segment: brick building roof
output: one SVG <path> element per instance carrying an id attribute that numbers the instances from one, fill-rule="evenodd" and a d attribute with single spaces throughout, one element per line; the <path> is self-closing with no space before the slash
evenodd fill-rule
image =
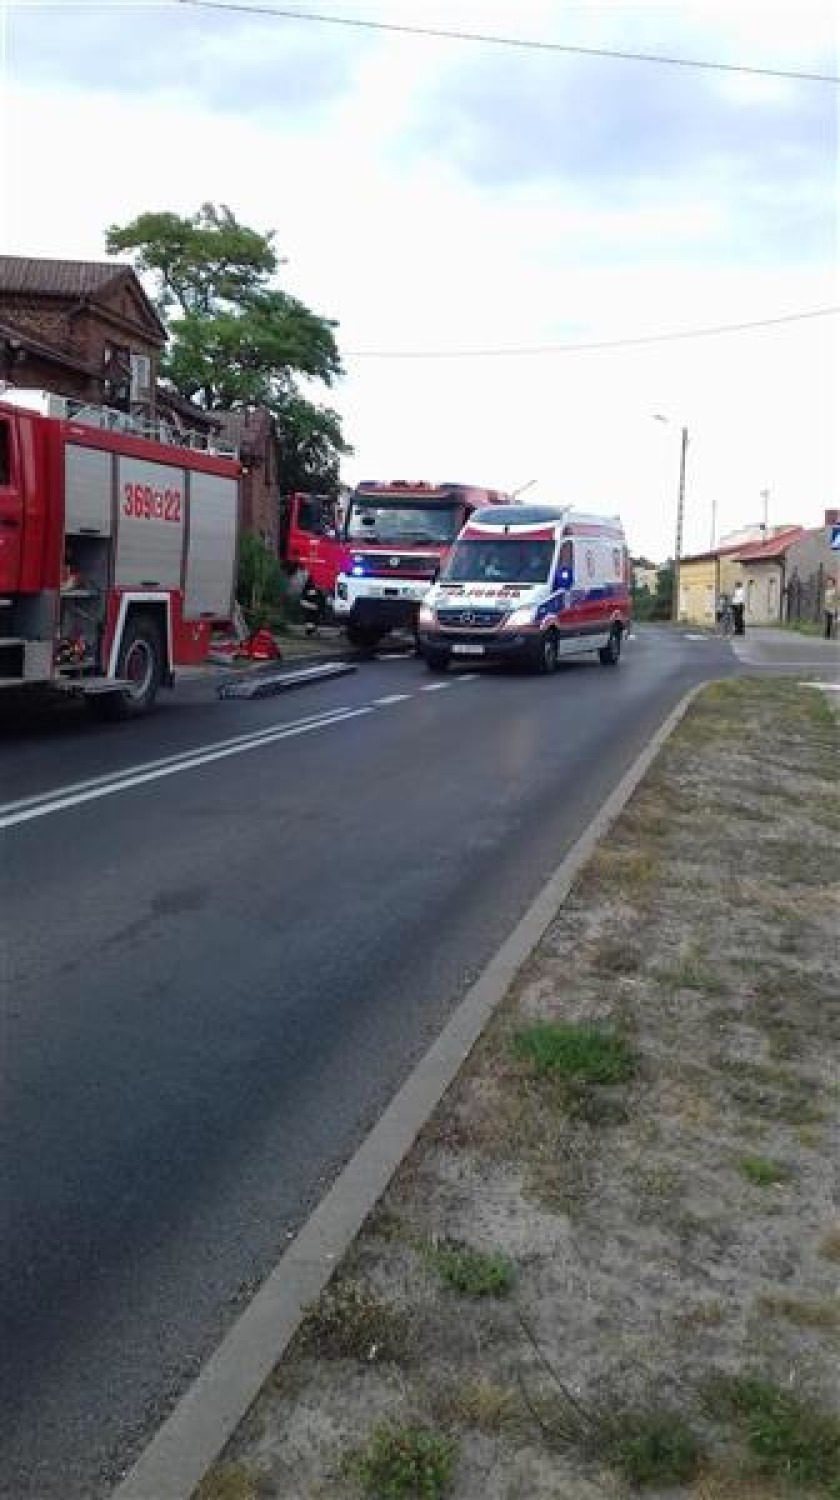
<path id="1" fill-rule="evenodd" d="M 102 262 L 4 255 L 0 255 L 0 299 L 7 299 L 4 311 L 13 315 L 18 299 L 47 298 L 71 299 L 84 303 L 123 283 L 132 285 L 142 307 L 145 320 L 156 328 L 159 335 L 158 342 L 164 344 L 167 335 L 165 326 L 131 265 L 117 261 Z"/>
<path id="2" fill-rule="evenodd" d="M 99 262 L 0 255 L 0 292 L 25 294 L 69 296 L 93 296 L 115 279 L 133 273 L 131 266 L 115 261 Z"/>

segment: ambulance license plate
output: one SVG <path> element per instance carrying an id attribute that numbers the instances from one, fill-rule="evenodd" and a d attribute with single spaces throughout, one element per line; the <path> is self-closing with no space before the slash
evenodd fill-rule
<path id="1" fill-rule="evenodd" d="M 455 644 L 451 647 L 453 654 L 459 655 L 480 656 L 484 654 L 485 648 L 482 644 Z"/>

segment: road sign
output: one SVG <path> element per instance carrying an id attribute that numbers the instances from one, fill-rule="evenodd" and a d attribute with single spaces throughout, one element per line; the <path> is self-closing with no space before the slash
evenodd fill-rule
<path id="1" fill-rule="evenodd" d="M 840 525 L 834 525 L 831 529 L 830 546 L 832 550 L 840 551 Z"/>

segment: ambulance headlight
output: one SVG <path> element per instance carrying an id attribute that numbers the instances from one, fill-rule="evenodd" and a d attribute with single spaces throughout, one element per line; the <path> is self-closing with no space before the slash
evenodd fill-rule
<path id="1" fill-rule="evenodd" d="M 505 622 L 505 628 L 516 629 L 528 626 L 533 625 L 535 620 L 535 608 L 531 606 L 529 607 L 522 607 L 515 610 L 508 616 Z"/>
<path id="2" fill-rule="evenodd" d="M 430 604 L 423 602 L 420 606 L 418 613 L 418 625 L 422 627 L 430 627 L 435 625 L 436 621 L 435 611 Z"/>

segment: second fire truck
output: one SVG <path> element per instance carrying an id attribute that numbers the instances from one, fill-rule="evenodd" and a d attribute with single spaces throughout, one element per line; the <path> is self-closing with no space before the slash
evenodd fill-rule
<path id="1" fill-rule="evenodd" d="M 415 629 L 420 604 L 463 526 L 472 514 L 488 505 L 507 505 L 512 497 L 498 491 L 458 483 L 388 482 L 364 481 L 351 491 L 340 507 L 324 497 L 294 495 L 287 507 L 280 552 L 286 562 L 305 573 L 303 604 L 321 619 L 330 611 L 345 628 L 350 643 L 369 651 L 394 628 Z"/>

